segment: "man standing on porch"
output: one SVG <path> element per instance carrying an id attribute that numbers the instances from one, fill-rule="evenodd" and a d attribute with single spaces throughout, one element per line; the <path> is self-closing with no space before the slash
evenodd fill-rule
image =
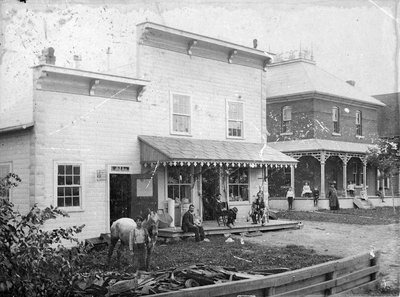
<path id="1" fill-rule="evenodd" d="M 190 203 L 189 209 L 184 215 L 182 219 L 182 230 L 185 232 L 194 232 L 195 234 L 195 238 L 196 242 L 203 241 L 205 236 L 204 234 L 204 230 L 202 226 L 198 224 L 196 225 L 194 221 L 194 205 Z"/>

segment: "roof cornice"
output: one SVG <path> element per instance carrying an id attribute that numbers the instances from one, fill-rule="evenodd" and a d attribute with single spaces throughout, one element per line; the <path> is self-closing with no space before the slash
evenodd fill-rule
<path id="1" fill-rule="evenodd" d="M 272 54 L 254 48 L 248 47 L 225 41 L 181 30 L 150 22 L 137 24 L 138 32 L 138 40 L 140 45 L 150 46 L 184 54 L 191 56 L 196 56 L 226 62 L 230 64 L 234 64 L 261 69 L 266 71 L 267 65 L 272 62 Z"/>
<path id="2" fill-rule="evenodd" d="M 122 99 L 127 100 L 140 101 L 140 97 L 145 88 L 151 81 L 95 72 L 88 71 L 80 69 L 67 68 L 53 65 L 44 64 L 42 65 L 34 66 L 33 68 L 35 72 L 35 88 L 39 90 L 70 93 L 91 96 L 104 97 L 116 99 Z"/>
<path id="3" fill-rule="evenodd" d="M 349 98 L 337 96 L 331 94 L 315 91 L 306 92 L 293 94 L 284 95 L 269 97 L 267 97 L 267 105 L 269 104 L 283 102 L 297 101 L 307 99 L 316 99 L 340 103 L 344 103 L 344 99 L 346 104 L 357 106 L 361 105 L 366 108 L 370 108 L 375 109 L 379 107 L 386 106 L 383 102 L 381 106 L 380 104 L 374 104 Z"/>

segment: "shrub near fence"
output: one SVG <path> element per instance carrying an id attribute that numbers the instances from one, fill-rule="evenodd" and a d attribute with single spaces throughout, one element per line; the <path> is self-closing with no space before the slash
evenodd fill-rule
<path id="1" fill-rule="evenodd" d="M 379 271 L 378 261 L 379 257 L 379 252 L 374 253 L 373 252 L 362 254 L 301 269 L 265 277 L 260 279 L 244 280 L 213 285 L 192 288 L 179 291 L 158 294 L 153 296 L 175 297 L 216 296 L 238 296 L 242 295 L 249 296 L 306 296 L 311 295 L 315 296 L 344 295 L 351 293 L 359 293 L 374 288 L 378 284 L 378 280 L 377 276 Z"/>

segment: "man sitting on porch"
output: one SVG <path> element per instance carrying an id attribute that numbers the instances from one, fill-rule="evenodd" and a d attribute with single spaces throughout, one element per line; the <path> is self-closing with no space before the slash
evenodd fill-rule
<path id="1" fill-rule="evenodd" d="M 189 209 L 184 215 L 182 219 L 182 230 L 185 232 L 194 232 L 195 234 L 195 238 L 196 242 L 203 241 L 205 236 L 203 227 L 199 224 L 196 224 L 194 218 L 194 205 L 190 203 Z"/>

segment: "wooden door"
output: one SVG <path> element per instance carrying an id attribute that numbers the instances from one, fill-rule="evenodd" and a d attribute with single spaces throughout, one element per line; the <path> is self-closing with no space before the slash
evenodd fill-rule
<path id="1" fill-rule="evenodd" d="M 149 209 L 157 212 L 158 206 L 158 199 L 157 182 L 155 177 L 150 174 L 135 174 L 131 176 L 131 187 L 132 191 L 130 212 L 131 211 L 130 217 L 134 219 L 139 215 L 143 216 L 148 213 Z"/>

